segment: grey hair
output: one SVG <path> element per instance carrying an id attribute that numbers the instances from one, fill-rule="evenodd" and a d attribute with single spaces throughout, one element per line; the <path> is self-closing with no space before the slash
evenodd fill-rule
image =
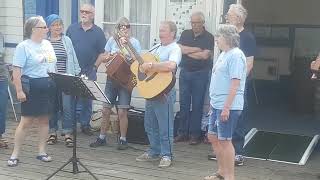
<path id="1" fill-rule="evenodd" d="M 235 12 L 239 18 L 240 18 L 242 23 L 244 23 L 248 15 L 248 13 L 246 9 L 240 4 L 231 4 L 229 8 L 232 9 L 236 10 L 235 11 Z"/>
<path id="2" fill-rule="evenodd" d="M 200 11 L 195 11 L 197 12 L 193 12 L 190 17 L 190 18 L 195 16 L 199 16 L 201 18 L 202 22 L 205 22 L 205 18 L 204 14 Z"/>
<path id="3" fill-rule="evenodd" d="M 161 24 L 165 24 L 169 26 L 170 30 L 170 32 L 173 32 L 174 34 L 174 38 L 176 38 L 177 31 L 177 27 L 175 23 L 172 21 L 162 21 Z"/>
<path id="4" fill-rule="evenodd" d="M 93 4 L 89 3 L 85 3 L 81 5 L 81 7 L 85 6 L 89 6 L 92 10 L 94 14 L 95 12 L 95 6 Z"/>
<path id="5" fill-rule="evenodd" d="M 119 28 L 120 25 L 125 25 L 130 24 L 129 19 L 123 16 L 124 17 L 120 17 L 117 22 L 116 27 L 117 28 Z"/>
<path id="6" fill-rule="evenodd" d="M 224 24 L 220 25 L 215 35 L 215 36 L 219 36 L 223 37 L 226 41 L 226 42 L 229 46 L 233 48 L 235 47 L 239 47 L 240 43 L 240 37 L 237 31 L 237 30 L 236 26 L 228 24 Z"/>
<path id="7" fill-rule="evenodd" d="M 41 21 L 45 22 L 42 16 L 33 16 L 35 17 L 31 17 L 25 22 L 24 29 L 24 36 L 26 39 L 30 39 L 33 31 L 32 31 L 34 27 L 36 27 L 37 24 Z"/>

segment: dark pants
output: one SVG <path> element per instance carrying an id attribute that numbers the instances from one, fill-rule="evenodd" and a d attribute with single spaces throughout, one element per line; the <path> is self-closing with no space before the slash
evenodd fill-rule
<path id="1" fill-rule="evenodd" d="M 82 98 L 78 98 L 77 103 L 77 109 L 81 109 L 81 111 L 79 115 L 79 119 L 81 126 L 81 128 L 89 128 L 90 126 L 90 121 L 92 113 L 92 100 L 90 100 Z M 83 69 L 81 70 L 81 74 L 83 74 L 87 76 L 89 80 L 96 80 L 97 78 L 97 73 L 92 66 L 91 68 Z M 78 108 L 79 107 L 81 108 Z"/>
<path id="2" fill-rule="evenodd" d="M 8 80 L 0 80 L 0 135 L 1 135 L 5 132 L 6 118 L 7 111 L 8 95 Z"/>
<path id="3" fill-rule="evenodd" d="M 203 111 L 203 107 L 205 94 L 206 90 L 209 80 L 209 71 L 207 70 L 198 71 L 190 72 L 184 69 L 181 69 L 179 83 L 179 87 L 180 109 L 180 121 L 178 130 L 178 134 L 187 136 L 191 135 L 192 137 L 199 138 L 201 135 L 201 122 Z M 192 105 L 192 111 L 189 110 Z"/>
<path id="4" fill-rule="evenodd" d="M 244 147 L 245 136 L 247 132 L 247 128 L 248 112 L 248 90 L 250 86 L 251 88 L 251 80 L 247 80 L 246 83 L 246 85 L 244 93 L 244 105 L 242 113 L 240 116 L 234 132 L 232 138 L 232 142 L 235 149 L 235 154 L 238 155 L 244 155 L 244 151 L 243 147 Z"/>

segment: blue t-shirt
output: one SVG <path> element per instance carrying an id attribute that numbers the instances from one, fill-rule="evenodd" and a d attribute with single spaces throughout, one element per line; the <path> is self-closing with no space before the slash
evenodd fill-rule
<path id="1" fill-rule="evenodd" d="M 160 62 L 170 61 L 174 61 L 178 67 L 179 63 L 180 65 L 182 55 L 181 50 L 179 46 L 176 42 L 172 42 L 172 43 L 165 46 L 163 45 L 156 45 L 152 48 L 150 48 L 154 50 L 150 52 L 155 55 L 156 55 Z"/>
<path id="2" fill-rule="evenodd" d="M 230 87 L 232 79 L 240 79 L 240 85 L 237 90 L 236 95 L 230 108 L 232 110 L 243 110 L 244 99 L 243 99 L 246 77 L 246 58 L 243 52 L 238 48 L 234 48 L 226 52 L 222 52 L 219 56 L 217 61 L 212 70 L 211 82 L 209 91 L 210 95 L 210 103 L 213 108 L 218 109 L 223 109 L 228 95 L 229 95 Z"/>
<path id="3" fill-rule="evenodd" d="M 55 72 L 56 70 L 56 61 L 57 61 L 54 50 L 51 44 L 48 40 L 44 40 L 43 39 L 41 43 L 36 43 L 28 39 L 18 44 L 15 50 L 15 51 L 13 59 L 13 66 L 21 67 L 22 71 L 22 75 L 26 75 L 30 77 L 31 78 L 36 78 L 49 77 L 48 72 Z"/>
<path id="4" fill-rule="evenodd" d="M 105 51 L 109 53 L 113 54 L 120 51 L 119 47 L 113 37 L 110 37 L 105 46 Z M 130 39 L 130 43 L 131 43 L 133 47 L 137 52 L 139 55 L 141 52 L 141 47 L 140 42 L 136 39 L 132 37 Z M 122 53 L 125 53 L 126 56 L 130 57 L 129 53 L 124 49 L 121 51 L 125 51 Z"/>
<path id="5" fill-rule="evenodd" d="M 106 43 L 106 39 L 104 33 L 101 28 L 95 25 L 92 26 L 92 28 L 86 31 L 82 28 L 81 23 L 75 23 L 77 24 L 72 24 L 68 29 L 66 34 L 71 40 L 75 50 L 81 70 L 84 71 L 92 68 L 94 65 L 99 54 L 104 52 L 104 48 Z"/>

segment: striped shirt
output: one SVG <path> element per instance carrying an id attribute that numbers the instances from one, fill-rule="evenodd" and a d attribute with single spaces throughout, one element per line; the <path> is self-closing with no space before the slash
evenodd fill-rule
<path id="1" fill-rule="evenodd" d="M 56 41 L 51 41 L 51 43 L 54 49 L 57 59 L 56 65 L 57 69 L 57 72 L 62 73 L 66 73 L 66 66 L 67 56 L 66 49 L 64 47 L 63 43 L 61 39 L 60 39 Z"/>

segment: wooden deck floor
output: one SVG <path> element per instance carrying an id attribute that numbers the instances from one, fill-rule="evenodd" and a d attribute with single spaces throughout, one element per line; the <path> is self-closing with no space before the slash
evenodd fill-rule
<path id="1" fill-rule="evenodd" d="M 173 166 L 165 169 L 158 168 L 156 163 L 137 163 L 134 158 L 142 153 L 146 146 L 130 144 L 133 148 L 123 151 L 116 150 L 115 138 L 112 138 L 109 146 L 93 149 L 87 145 L 94 140 L 94 136 L 88 137 L 79 132 L 78 139 L 78 156 L 81 162 L 93 172 L 99 179 L 108 180 L 133 179 L 136 180 L 200 180 L 217 168 L 216 162 L 207 160 L 207 155 L 209 151 L 209 146 L 205 145 L 191 146 L 183 143 L 174 145 L 175 160 Z M 61 136 L 58 145 L 48 146 L 48 153 L 54 158 L 54 162 L 46 163 L 40 162 L 34 158 L 37 154 L 37 144 L 36 129 L 34 128 L 29 132 L 20 157 L 21 162 L 18 167 L 7 167 L 6 162 L 12 151 L 14 131 L 17 123 L 11 120 L 7 124 L 7 131 L 5 136 L 9 141 L 10 145 L 10 149 L 0 149 L 0 180 L 23 179 L 37 180 L 38 179 L 45 179 L 71 157 L 72 149 L 65 147 Z M 320 172 L 320 152 L 314 152 L 305 166 L 290 165 L 267 161 L 251 160 L 246 161 L 245 166 L 236 168 L 236 179 L 241 180 L 317 180 Z M 53 179 L 91 179 L 90 175 L 84 172 L 75 175 L 67 172 L 59 172 Z M 64 169 L 71 171 L 72 167 L 71 164 Z"/>

